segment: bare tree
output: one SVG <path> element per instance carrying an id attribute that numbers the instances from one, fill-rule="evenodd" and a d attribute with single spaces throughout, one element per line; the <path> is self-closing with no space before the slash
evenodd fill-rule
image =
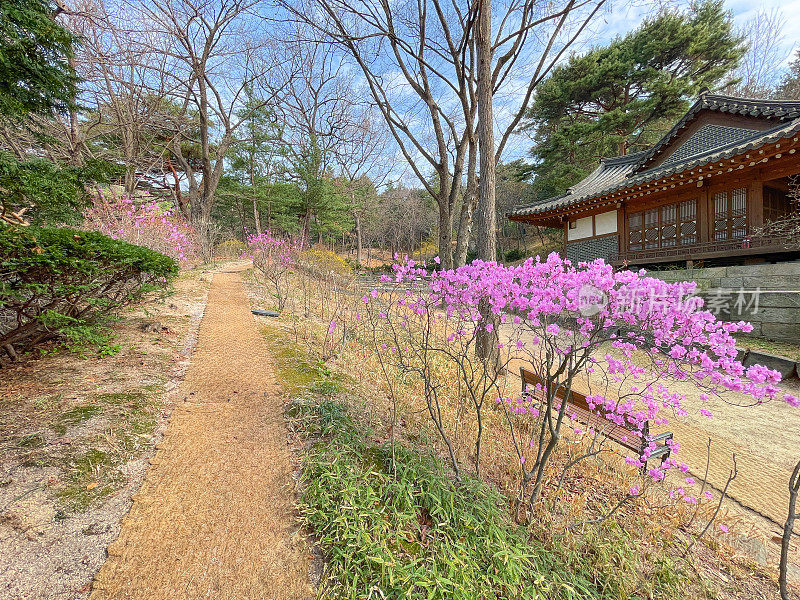
<path id="1" fill-rule="evenodd" d="M 394 253 L 406 253 L 413 254 L 420 244 L 431 232 L 431 220 L 435 213 L 432 202 L 424 191 L 398 187 L 386 191 L 379 196 L 373 219 L 364 223 L 364 236 L 371 242 L 378 242 L 382 247 L 390 249 Z"/>
<path id="2" fill-rule="evenodd" d="M 739 33 L 748 42 L 748 50 L 739 66 L 732 74 L 735 83 L 727 89 L 729 93 L 746 97 L 771 97 L 778 84 L 783 65 L 788 55 L 782 44 L 786 19 L 778 7 L 769 10 L 761 9 L 739 29 Z"/>
<path id="3" fill-rule="evenodd" d="M 207 242 L 215 193 L 225 167 L 225 158 L 235 139 L 235 133 L 247 120 L 250 112 L 275 103 L 286 84 L 286 73 L 277 57 L 275 46 L 256 11 L 257 0 L 128 0 L 127 6 L 140 22 L 148 24 L 145 48 L 134 38 L 134 50 L 150 51 L 153 47 L 169 61 L 172 70 L 165 74 L 170 98 L 177 110 L 177 117 L 196 119 L 196 128 L 182 128 L 179 135 L 172 138 L 170 150 L 181 171 L 186 174 L 191 219 L 203 240 Z M 257 104 L 247 104 L 247 89 L 255 89 L 261 101 Z M 196 152 L 196 161 L 186 154 L 187 142 Z M 211 248 L 206 244 L 206 254 L 210 254 Z"/>
<path id="4" fill-rule="evenodd" d="M 783 77 L 775 95 L 779 98 L 800 100 L 800 50 L 797 50 L 793 59 L 790 63 L 788 72 Z"/>
<path id="5" fill-rule="evenodd" d="M 361 71 L 372 96 L 402 153 L 420 182 L 436 200 L 439 211 L 439 248 L 444 267 L 453 265 L 452 240 L 453 208 L 462 191 L 462 182 L 470 167 L 470 145 L 476 143 L 478 63 L 475 28 L 481 2 L 465 7 L 439 0 L 393 3 L 377 0 L 306 0 L 306 4 L 278 0 L 296 19 L 317 28 L 331 42 L 343 50 Z M 484 73 L 491 73 L 491 83 L 484 87 L 491 98 L 502 98 L 503 122 L 489 156 L 501 156 L 536 87 L 590 21 L 605 0 L 571 0 L 564 5 L 546 4 L 512 0 L 498 4 L 498 27 L 490 27 L 491 40 L 484 38 Z M 484 139 L 493 121 L 485 113 Z M 473 202 L 470 196 L 462 214 L 468 215 Z M 482 15 L 490 15 L 488 4 Z M 487 169 L 491 160 L 483 162 Z"/>
<path id="6" fill-rule="evenodd" d="M 177 188 L 178 176 L 169 158 L 170 140 L 179 134 L 179 129 L 186 124 L 169 111 L 167 104 L 170 91 L 168 80 L 172 65 L 169 58 L 157 50 L 157 44 L 137 14 L 125 14 L 108 8 L 104 0 L 76 0 L 63 9 L 70 27 L 82 39 L 76 54 L 76 67 L 84 81 L 80 101 L 85 110 L 80 122 L 81 141 L 93 156 L 121 162 L 125 169 L 123 182 L 125 191 L 132 194 L 143 177 L 152 181 L 160 177 L 163 187 Z M 167 175 L 173 179 L 168 185 Z"/>
<path id="7" fill-rule="evenodd" d="M 448 13 L 429 10 L 427 4 L 414 7 L 409 4 L 394 5 L 376 0 L 309 0 L 307 4 L 296 4 L 288 0 L 281 0 L 281 4 L 299 21 L 317 29 L 325 39 L 343 49 L 361 71 L 370 95 L 385 121 L 403 156 L 420 182 L 436 200 L 439 210 L 439 247 L 445 266 L 451 266 L 452 208 L 459 194 L 467 148 L 466 131 L 474 120 L 474 110 L 466 104 L 473 80 L 470 76 L 472 56 L 465 13 L 456 5 L 450 8 L 436 2 L 439 9 L 448 9 Z M 465 127 L 465 114 L 470 125 Z M 458 30 L 450 28 L 454 21 Z"/>
<path id="8" fill-rule="evenodd" d="M 363 222 L 365 215 L 375 204 L 374 195 L 378 188 L 384 185 L 394 169 L 394 165 L 385 159 L 389 144 L 388 135 L 379 115 L 375 115 L 373 110 L 369 107 L 353 105 L 351 117 L 342 137 L 335 150 L 335 159 L 346 181 L 346 192 L 350 198 L 351 210 L 354 221 L 356 240 L 356 259 L 359 266 L 363 259 Z"/>
<path id="9" fill-rule="evenodd" d="M 332 174 L 332 169 L 340 161 L 339 152 L 348 142 L 354 126 L 354 106 L 353 79 L 346 71 L 343 64 L 335 55 L 331 47 L 314 38 L 316 32 L 300 24 L 291 28 L 282 41 L 293 73 L 281 109 L 285 122 L 284 137 L 289 161 L 293 164 L 294 177 L 304 190 L 302 225 L 303 238 L 308 237 L 312 219 L 322 220 L 329 199 L 324 183 Z"/>

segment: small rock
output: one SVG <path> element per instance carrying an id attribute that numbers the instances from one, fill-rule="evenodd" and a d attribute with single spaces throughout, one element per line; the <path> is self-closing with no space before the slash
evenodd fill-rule
<path id="1" fill-rule="evenodd" d="M 743 549 L 746 550 L 753 560 L 760 565 L 764 566 L 768 564 L 768 555 L 766 546 L 762 541 L 756 538 L 741 536 L 739 541 Z"/>
<path id="2" fill-rule="evenodd" d="M 158 321 L 143 323 L 139 326 L 140 330 L 146 333 L 159 333 L 167 330 L 168 328 L 164 326 Z"/>

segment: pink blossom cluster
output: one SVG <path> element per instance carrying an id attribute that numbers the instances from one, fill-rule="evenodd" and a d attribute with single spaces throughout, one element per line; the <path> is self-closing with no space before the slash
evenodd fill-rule
<path id="1" fill-rule="evenodd" d="M 114 239 L 119 239 L 155 250 L 176 260 L 182 265 L 194 264 L 199 260 L 200 248 L 196 231 L 186 218 L 170 204 L 144 193 L 143 197 L 134 199 L 127 195 L 117 196 L 98 191 L 91 205 L 84 213 L 83 227 L 88 230 L 98 231 Z"/>
<path id="2" fill-rule="evenodd" d="M 446 331 L 447 348 L 440 355 L 473 352 L 476 333 L 498 329 L 495 339 L 507 365 L 517 360 L 546 382 L 540 391 L 550 411 L 524 396 L 513 398 L 494 396 L 498 405 L 506 408 L 510 423 L 519 418 L 550 418 L 551 411 L 570 417 L 557 400 L 557 395 L 581 382 L 589 407 L 611 427 L 618 425 L 634 430 L 633 435 L 644 436 L 644 425 L 663 427 L 673 415 L 686 416 L 692 399 L 752 406 L 780 398 L 793 407 L 800 403 L 795 396 L 781 393 L 779 372 L 760 365 L 744 366 L 737 358 L 735 333 L 751 331 L 751 324 L 723 322 L 703 306 L 702 298 L 692 298 L 696 285 L 690 282 L 669 283 L 646 275 L 646 271 L 616 271 L 602 260 L 576 265 L 554 253 L 544 260 L 530 259 L 516 266 L 477 261 L 457 269 L 439 271 L 407 259 L 394 266 L 394 284 L 404 290 L 388 309 L 376 290 L 362 296 L 364 304 L 379 303 L 378 317 L 389 323 L 388 330 L 427 331 L 430 327 L 409 322 L 438 322 Z M 672 457 L 647 471 L 654 481 L 661 481 L 670 467 L 682 471 L 689 468 Z M 524 470 L 537 457 L 536 449 L 526 458 L 527 449 L 535 446 L 533 438 L 529 444 L 517 444 L 514 450 Z M 628 459 L 640 469 L 656 446 L 651 440 L 642 457 Z M 707 404 L 697 410 L 705 419 L 714 417 Z M 575 429 L 579 434 L 596 433 L 598 425 Z M 679 443 L 668 440 L 673 455 L 678 453 Z"/>
<path id="3" fill-rule="evenodd" d="M 649 371 L 629 359 L 635 350 L 644 350 L 653 356 L 652 367 L 660 379 L 691 381 L 705 387 L 704 397 L 723 390 L 740 392 L 759 402 L 776 398 L 779 392 L 780 373 L 760 365 L 744 366 L 737 358 L 735 333 L 752 331 L 752 326 L 746 322 L 731 323 L 721 321 L 702 307 L 702 299 L 695 303 L 680 302 L 696 284 L 687 282 L 671 283 L 647 276 L 645 272 L 615 271 L 601 260 L 576 266 L 553 253 L 544 261 L 529 259 L 518 267 L 478 261 L 455 270 L 430 272 L 412 260 L 395 267 L 395 281 L 418 282 L 424 278 L 428 283 L 424 292 L 400 301 L 420 315 L 431 303 L 444 305 L 447 316 L 466 316 L 478 325 L 484 319 L 479 309 L 481 301 L 487 301 L 494 316 L 515 315 L 512 323 L 522 329 L 542 332 L 562 355 L 611 340 L 611 346 L 621 351 L 622 359 L 608 353 L 600 358 L 593 356 L 587 361 L 591 366 L 602 361 L 607 374 L 616 380 L 642 378 Z M 646 398 L 651 409 L 636 415 L 636 419 L 655 418 L 654 406 L 680 406 L 680 398 L 671 395 L 666 387 L 655 384 L 630 390 L 639 397 Z M 589 286 L 608 299 L 591 317 L 582 315 L 581 290 Z M 632 416 L 635 403 L 631 400 L 618 405 L 618 399 L 594 395 L 591 400 Z M 645 302 L 630 304 L 630 297 L 674 298 L 675 302 L 649 305 Z M 563 318 L 572 321 L 572 327 L 558 324 Z M 797 399 L 788 395 L 783 398 L 793 406 Z"/>
<path id="4" fill-rule="evenodd" d="M 295 264 L 298 254 L 301 249 L 301 245 L 298 241 L 282 235 L 268 229 L 259 234 L 247 234 L 246 241 L 247 248 L 241 258 L 255 258 L 259 256 L 285 268 L 290 268 Z"/>

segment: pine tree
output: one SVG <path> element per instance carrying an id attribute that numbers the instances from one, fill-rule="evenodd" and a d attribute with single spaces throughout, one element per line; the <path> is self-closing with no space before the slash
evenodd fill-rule
<path id="1" fill-rule="evenodd" d="M 298 182 L 302 190 L 300 219 L 303 239 L 310 240 L 313 233 L 321 243 L 324 236 L 337 236 L 352 229 L 351 205 L 348 195 L 342 191 L 341 187 L 334 184 L 331 174 L 326 167 L 326 155 L 313 131 L 306 143 L 294 150 L 292 167 L 294 179 Z"/>
<path id="2" fill-rule="evenodd" d="M 1 0 L 0 5 L 0 123 L 7 134 L 0 142 L 0 221 L 27 225 L 27 210 L 38 209 L 38 218 L 64 219 L 73 214 L 83 191 L 83 182 L 90 169 L 61 166 L 41 158 L 29 158 L 37 153 L 9 141 L 15 131 L 33 129 L 32 117 L 46 118 L 55 112 L 64 114 L 74 108 L 78 78 L 69 63 L 74 41 L 72 34 L 54 20 L 55 8 L 43 0 Z"/>
<path id="3" fill-rule="evenodd" d="M 23 118 L 32 113 L 46 115 L 53 110 L 64 113 L 74 106 L 77 78 L 67 59 L 72 55 L 73 35 L 54 20 L 54 7 L 44 0 L 3 0 L 0 4 L 0 114 L 7 118 Z"/>
<path id="4" fill-rule="evenodd" d="M 262 230 L 262 212 L 266 212 L 266 225 L 270 227 L 275 214 L 285 213 L 288 207 L 279 202 L 285 198 L 281 195 L 274 198 L 272 194 L 276 176 L 285 170 L 286 149 L 282 140 L 283 128 L 273 111 L 260 99 L 255 97 L 251 88 L 246 89 L 247 101 L 244 109 L 239 111 L 239 115 L 244 121 L 231 148 L 230 163 L 232 174 L 244 188 L 251 204 L 256 233 L 260 234 Z"/>
<path id="5" fill-rule="evenodd" d="M 686 12 L 664 10 L 630 33 L 583 55 L 573 55 L 540 86 L 523 128 L 534 132 L 535 145 L 531 153 L 535 163 L 530 169 L 538 197 L 549 197 L 563 192 L 593 169 L 601 157 L 620 155 L 645 148 L 654 142 L 687 107 L 689 101 L 704 87 L 721 86 L 726 74 L 738 64 L 745 51 L 743 40 L 735 34 L 730 16 L 719 0 L 708 0 Z"/>

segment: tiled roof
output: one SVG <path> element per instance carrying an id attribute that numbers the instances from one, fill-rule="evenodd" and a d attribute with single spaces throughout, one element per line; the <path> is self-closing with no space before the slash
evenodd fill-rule
<path id="1" fill-rule="evenodd" d="M 751 99 L 705 93 L 701 95 L 682 118 L 674 125 L 672 129 L 657 142 L 648 152 L 642 161 L 643 167 L 656 155 L 692 121 L 700 111 L 705 110 L 743 116 L 750 116 L 765 119 L 785 121 L 800 118 L 800 101 L 786 100 Z"/>
<path id="2" fill-rule="evenodd" d="M 706 124 L 701 127 L 669 155 L 662 164 L 666 165 L 679 162 L 688 158 L 693 157 L 735 142 L 742 141 L 753 135 L 761 129 L 725 126 L 713 124 Z"/>
<path id="3" fill-rule="evenodd" d="M 747 137 L 682 160 L 642 171 L 637 171 L 646 159 L 648 151 L 610 159 L 603 159 L 596 170 L 561 196 L 543 201 L 515 208 L 508 216 L 521 216 L 539 214 L 561 209 L 591 199 L 604 196 L 618 190 L 637 185 L 641 185 L 689 169 L 732 157 L 797 134 L 800 130 L 800 115 L 791 121 L 782 123 L 775 127 L 766 131 L 758 131 Z"/>
<path id="4" fill-rule="evenodd" d="M 645 151 L 620 157 L 602 159 L 600 164 L 591 174 L 574 186 L 568 189 L 566 194 L 539 202 L 515 208 L 510 214 L 515 215 L 521 215 L 536 214 L 564 207 L 584 199 L 597 195 L 598 191 L 606 189 L 624 181 L 629 174 L 633 172 L 640 163 Z"/>

